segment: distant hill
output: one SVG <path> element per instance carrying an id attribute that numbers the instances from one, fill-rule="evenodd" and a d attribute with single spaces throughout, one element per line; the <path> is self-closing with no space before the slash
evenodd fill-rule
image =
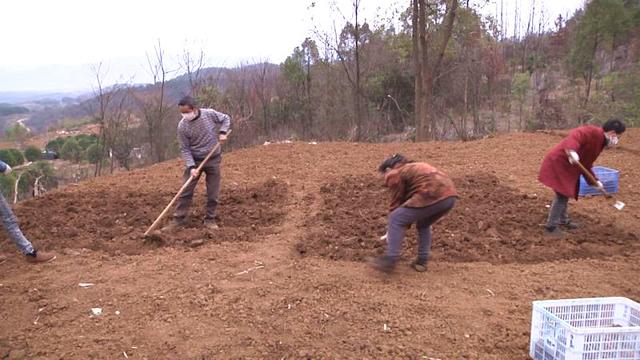
<path id="1" fill-rule="evenodd" d="M 50 127 L 57 124 L 61 120 L 67 118 L 78 118 L 92 116 L 89 109 L 97 107 L 90 105 L 97 103 L 97 99 L 92 92 L 85 92 L 72 94 L 68 93 L 44 93 L 24 92 L 4 93 L 0 92 L 0 102 L 2 102 L 2 94 L 6 94 L 7 98 L 11 97 L 14 101 L 3 101 L 23 104 L 31 110 L 27 124 L 31 129 L 38 133 L 45 131 Z M 234 76 L 241 72 L 248 72 L 262 65 L 247 65 L 240 68 L 225 68 L 213 67 L 201 69 L 200 78 L 208 83 L 215 84 L 222 90 L 226 89 Z M 188 74 L 183 74 L 167 81 L 165 95 L 168 102 L 177 103 L 181 97 L 189 94 L 190 90 Z M 132 92 L 144 92 L 153 88 L 156 84 L 137 84 L 132 86 Z M 268 64 L 274 68 L 279 68 L 278 64 Z"/>
<path id="2" fill-rule="evenodd" d="M 21 106 L 5 103 L 0 103 L 0 116 L 5 116 L 17 114 L 24 114 L 29 112 L 29 109 L 23 106 Z"/>
<path id="3" fill-rule="evenodd" d="M 67 92 L 50 92 L 28 91 L 18 91 L 14 92 L 10 91 L 0 91 L 0 103 L 19 104 L 34 102 L 45 100 L 60 101 L 65 98 L 74 98 L 87 93 L 87 91 Z"/>

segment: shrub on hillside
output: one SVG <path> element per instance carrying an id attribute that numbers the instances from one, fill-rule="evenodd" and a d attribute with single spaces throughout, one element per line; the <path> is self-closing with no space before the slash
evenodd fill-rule
<path id="1" fill-rule="evenodd" d="M 29 146 L 25 149 L 24 154 L 25 158 L 29 161 L 33 162 L 41 159 L 41 150 L 37 147 L 33 146 Z"/>
<path id="2" fill-rule="evenodd" d="M 13 172 L 12 174 L 0 176 L 0 191 L 5 198 L 10 198 L 13 193 L 15 184 L 15 178 Z"/>
<path id="3" fill-rule="evenodd" d="M 92 145 L 97 143 L 97 137 L 94 135 L 89 135 L 82 134 L 75 136 L 75 138 L 78 142 L 79 145 L 83 151 L 85 151 Z"/>
<path id="4" fill-rule="evenodd" d="M 92 144 L 86 149 L 85 153 L 85 157 L 91 164 L 95 164 L 98 162 L 99 154 L 100 150 L 97 144 Z"/>
<path id="5" fill-rule="evenodd" d="M 21 152 L 17 149 L 1 149 L 0 152 L 0 160 L 8 164 L 8 165 L 12 167 L 20 165 L 24 162 L 24 158 Z"/>
<path id="6" fill-rule="evenodd" d="M 71 161 L 77 163 L 81 161 L 82 155 L 82 150 L 78 142 L 74 137 L 69 137 L 65 142 L 60 151 L 60 157 L 65 160 Z"/>
<path id="7" fill-rule="evenodd" d="M 51 141 L 46 144 L 45 149 L 54 151 L 55 152 L 60 153 L 61 150 L 65 143 L 65 139 L 60 137 L 57 138 Z"/>

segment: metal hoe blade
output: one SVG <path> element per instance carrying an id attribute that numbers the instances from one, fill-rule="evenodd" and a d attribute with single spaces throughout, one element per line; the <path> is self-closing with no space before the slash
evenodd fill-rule
<path id="1" fill-rule="evenodd" d="M 618 210 L 623 210 L 623 209 L 626 205 L 626 204 L 620 201 L 616 201 L 614 205 L 613 206 Z"/>

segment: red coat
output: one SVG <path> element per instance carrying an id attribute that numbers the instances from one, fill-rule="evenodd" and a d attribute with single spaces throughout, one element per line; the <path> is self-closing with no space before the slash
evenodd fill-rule
<path id="1" fill-rule="evenodd" d="M 604 135 L 604 131 L 601 127 L 591 126 L 583 126 L 573 130 L 545 156 L 540 170 L 539 179 L 542 183 L 557 192 L 568 197 L 578 199 L 579 179 L 581 172 L 578 166 L 569 163 L 565 150 L 567 149 L 576 151 L 580 158 L 580 162 L 593 174 L 592 168 L 593 164 L 607 143 Z"/>

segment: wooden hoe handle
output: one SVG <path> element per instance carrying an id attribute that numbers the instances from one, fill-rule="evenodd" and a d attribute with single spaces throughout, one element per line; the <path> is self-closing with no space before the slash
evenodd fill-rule
<path id="1" fill-rule="evenodd" d="M 586 167 L 579 161 L 578 160 L 575 164 L 579 167 L 584 176 L 588 178 L 589 182 L 592 184 L 596 184 L 598 181 Z M 605 195 L 605 197 L 609 198 L 612 196 L 603 189 L 601 187 L 599 190 Z M 565 151 L 569 157 L 569 150 L 565 150 Z"/>
<path id="2" fill-rule="evenodd" d="M 144 234 L 144 236 L 148 236 L 151 232 L 155 230 L 160 222 L 166 215 L 179 197 L 189 185 L 195 178 L 191 175 L 188 180 L 184 184 L 170 202 L 156 219 L 153 223 Z M 214 148 L 209 152 L 205 158 L 196 169 L 199 175 L 200 171 L 201 173 L 202 168 L 219 148 L 221 143 L 219 141 Z"/>

